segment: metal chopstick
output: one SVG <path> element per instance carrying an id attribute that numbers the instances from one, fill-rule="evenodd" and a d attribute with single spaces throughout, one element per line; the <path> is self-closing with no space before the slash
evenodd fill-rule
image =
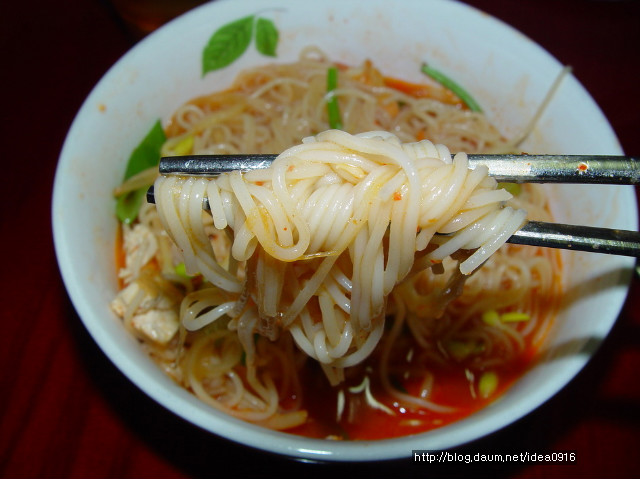
<path id="1" fill-rule="evenodd" d="M 564 249 L 577 251 L 596 252 L 615 255 L 640 257 L 640 232 L 624 230 L 545 222 L 529 221 L 506 242 L 514 244 L 527 245 Z"/>
<path id="2" fill-rule="evenodd" d="M 512 154 L 504 155 L 468 154 L 470 169 L 484 164 L 488 169 L 490 175 L 500 182 L 527 183 L 555 183 L 635 185 L 640 183 L 640 158 L 629 156 L 591 155 L 518 155 Z M 161 175 L 179 174 L 193 176 L 197 175 L 208 176 L 215 176 L 222 173 L 237 170 L 246 171 L 268 167 L 278 155 L 272 154 L 255 154 L 253 155 L 198 155 L 161 158 L 159 169 Z"/>
<path id="3" fill-rule="evenodd" d="M 571 183 L 633 185 L 640 183 L 640 165 L 637 157 L 596 155 L 480 155 L 468 155 L 471 168 L 486 164 L 490 175 L 500 182 Z M 636 257 L 640 257 L 640 232 L 633 231 L 554 223 L 529 221 L 509 239 L 508 243 Z M 269 167 L 277 155 L 265 154 L 250 155 L 198 155 L 162 158 L 159 167 L 160 175 L 213 176 L 236 170 L 244 171 Z M 147 192 L 147 202 L 155 203 L 153 186 Z M 206 202 L 202 207 L 208 209 Z"/>

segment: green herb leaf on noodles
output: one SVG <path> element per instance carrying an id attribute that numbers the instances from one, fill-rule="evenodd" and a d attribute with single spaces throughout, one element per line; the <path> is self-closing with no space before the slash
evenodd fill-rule
<path id="1" fill-rule="evenodd" d="M 256 24 L 256 48 L 263 55 L 275 57 L 279 38 L 279 33 L 274 23 L 270 20 L 262 18 L 258 18 Z"/>
<path id="2" fill-rule="evenodd" d="M 163 129 L 160 120 L 157 120 L 140 144 L 136 147 L 129 158 L 125 173 L 124 180 L 128 179 L 144 170 L 159 164 L 161 147 L 166 142 L 166 137 Z"/>
<path id="3" fill-rule="evenodd" d="M 203 76 L 207 73 L 227 66 L 232 63 L 242 55 L 246 50 L 251 42 L 254 24 L 254 16 L 251 15 L 229 23 L 221 27 L 214 33 L 203 51 L 202 62 Z"/>
<path id="4" fill-rule="evenodd" d="M 142 141 L 133 151 L 128 161 L 124 177 L 124 181 L 139 173 L 151 167 L 158 165 L 161 154 L 161 148 L 166 139 L 160 120 L 157 120 Z M 136 218 L 145 198 L 148 187 L 144 187 L 121 195 L 117 198 L 116 207 L 116 215 L 121 222 L 128 223 L 133 222 Z"/>
<path id="5" fill-rule="evenodd" d="M 117 198 L 116 209 L 116 213 L 119 220 L 124 223 L 129 224 L 133 222 L 136 218 L 145 198 L 147 189 L 142 189 L 142 188 L 122 195 Z"/>

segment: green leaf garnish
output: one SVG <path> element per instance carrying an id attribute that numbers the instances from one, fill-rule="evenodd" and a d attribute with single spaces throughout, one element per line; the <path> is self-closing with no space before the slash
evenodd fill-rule
<path id="1" fill-rule="evenodd" d="M 329 127 L 332 129 L 343 129 L 337 96 L 331 95 L 327 101 Z M 329 67 L 327 74 L 327 92 L 330 93 L 334 91 L 337 87 L 338 79 L 338 71 L 336 67 Z"/>
<path id="2" fill-rule="evenodd" d="M 129 158 L 124 177 L 125 180 L 146 169 L 158 165 L 160 158 L 160 150 L 166 139 L 160 120 L 157 120 L 140 144 L 136 147 Z"/>
<path id="3" fill-rule="evenodd" d="M 455 94 L 462 101 L 466 104 L 471 111 L 478 112 L 483 112 L 480 106 L 468 92 L 453 80 L 441 72 L 431 67 L 424 63 L 421 68 L 421 71 Z"/>
<path id="4" fill-rule="evenodd" d="M 270 20 L 262 18 L 258 18 L 256 24 L 256 48 L 263 55 L 275 57 L 279 38 L 279 33 L 274 23 Z"/>
<path id="5" fill-rule="evenodd" d="M 116 207 L 116 215 L 121 222 L 129 224 L 133 222 L 137 217 L 139 211 L 145 199 L 147 188 L 142 188 L 122 195 L 117 198 Z"/>
<path id="6" fill-rule="evenodd" d="M 254 23 L 254 16 L 251 15 L 229 23 L 216 30 L 210 39 L 203 52 L 202 60 L 203 76 L 207 73 L 227 66 L 232 63 L 242 55 L 247 49 L 252 39 Z"/>
<path id="7" fill-rule="evenodd" d="M 226 67 L 242 56 L 248 48 L 252 40 L 255 26 L 255 37 L 256 49 L 263 55 L 275 57 L 279 38 L 279 33 L 273 21 L 251 15 L 226 24 L 214 32 L 203 51 L 202 58 L 202 76 L 209 72 Z"/>
<path id="8" fill-rule="evenodd" d="M 161 154 L 161 148 L 166 139 L 160 120 L 157 120 L 142 141 L 133 151 L 128 161 L 125 171 L 124 181 L 147 169 L 158 165 Z M 130 223 L 135 220 L 144 200 L 149 185 L 121 195 L 117 197 L 116 208 L 116 215 L 121 222 L 126 223 Z"/>

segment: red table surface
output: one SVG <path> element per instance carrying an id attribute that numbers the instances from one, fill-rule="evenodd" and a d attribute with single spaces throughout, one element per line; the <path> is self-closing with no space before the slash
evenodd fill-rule
<path id="1" fill-rule="evenodd" d="M 463 464 L 429 465 L 406 460 L 372 465 L 318 465 L 302 464 L 242 447 L 197 429 L 156 404 L 126 379 L 105 357 L 84 328 L 65 291 L 55 259 L 50 222 L 50 202 L 54 172 L 64 137 L 81 103 L 104 72 L 135 43 L 103 0 L 34 1 L 4 2 L 0 14 L 2 99 L 1 150 L 3 174 L 0 219 L 4 265 L 0 270 L 2 298 L 2 329 L 0 335 L 0 476 L 10 478 L 175 478 L 211 476 L 223 470 L 248 476 L 367 473 L 392 474 L 411 477 L 474 476 L 532 478 L 545 477 L 640 477 L 640 418 L 640 315 L 638 308 L 640 281 L 634 279 L 629 299 L 613 331 L 583 371 L 555 397 L 529 415 L 497 433 L 463 447 L 455 452 L 504 452 L 575 451 L 577 459 L 573 464 Z M 629 154 L 640 154 L 640 104 L 638 97 L 640 30 L 640 1 L 534 0 L 476 0 L 469 3 L 513 25 L 547 49 L 562 62 L 573 66 L 575 74 L 602 108 Z"/>

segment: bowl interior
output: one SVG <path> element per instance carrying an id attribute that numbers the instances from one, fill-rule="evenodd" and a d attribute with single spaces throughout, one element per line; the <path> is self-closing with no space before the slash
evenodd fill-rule
<path id="1" fill-rule="evenodd" d="M 444 0 L 369 0 L 363 10 L 361 1 L 341 0 L 310 2 L 221 0 L 203 6 L 180 17 L 140 42 L 105 74 L 80 109 L 64 144 L 55 180 L 52 213 L 56 251 L 66 288 L 84 324 L 108 357 L 148 395 L 182 417 L 217 434 L 248 445 L 291 456 L 337 460 L 387 459 L 408 456 L 412 449 L 445 449 L 480 437 L 506 425 L 534 409 L 565 385 L 582 367 L 613 324 L 624 301 L 633 261 L 628 258 L 582 253 L 564 253 L 564 261 L 568 271 L 566 289 L 572 292 L 545 346 L 541 360 L 496 403 L 457 423 L 419 436 L 377 442 L 349 443 L 296 438 L 247 424 L 210 409 L 164 376 L 142 351 L 107 306 L 118 290 L 113 260 L 116 223 L 111 192 L 121 181 L 127 157 L 156 119 L 167 120 L 177 107 L 194 96 L 226 88 L 241 69 L 254 65 L 295 60 L 304 46 L 318 45 L 332 58 L 355 65 L 370 57 L 384 73 L 415 81 L 424 80 L 418 66 L 426 60 L 457 80 L 477 98 L 495 124 L 508 138 L 518 134 L 531 117 L 563 66 L 532 41 L 496 19 L 463 4 Z M 621 154 L 621 148 L 605 117 L 578 81 L 569 74 L 524 146 L 527 152 Z M 633 188 L 601 186 L 548 187 L 557 221 L 637 230 L 637 214 Z M 253 45 L 231 66 L 202 76 L 200 55 L 214 29 L 251 13 L 273 20 L 280 34 L 276 59 L 259 54 Z"/>

